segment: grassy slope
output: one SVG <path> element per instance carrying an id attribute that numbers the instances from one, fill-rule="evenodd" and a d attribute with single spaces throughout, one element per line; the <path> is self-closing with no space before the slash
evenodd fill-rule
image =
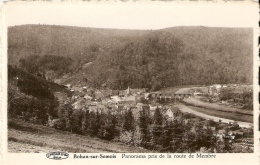
<path id="1" fill-rule="evenodd" d="M 9 152 L 34 152 L 59 151 L 63 151 L 81 153 L 107 153 L 105 152 L 121 153 L 125 152 L 132 153 L 136 153 L 151 152 L 151 151 L 136 147 L 132 146 L 128 146 L 125 144 L 118 142 L 114 142 L 102 140 L 96 138 L 92 138 L 87 136 L 78 135 L 67 132 L 61 131 L 43 126 L 39 125 L 36 125 L 17 120 L 9 120 L 8 139 L 8 146 Z"/>
<path id="2" fill-rule="evenodd" d="M 194 110 L 208 115 L 215 116 L 219 117 L 233 120 L 237 121 L 241 121 L 246 122 L 253 123 L 253 116 L 251 115 L 242 115 L 237 113 L 233 113 L 222 111 L 214 110 L 206 108 L 197 107 L 193 106 L 187 106 L 190 108 Z"/>
<path id="3" fill-rule="evenodd" d="M 8 151 L 12 153 L 46 153 L 54 151 L 54 149 L 50 147 L 39 146 L 25 143 L 12 141 L 9 141 L 8 144 Z M 55 149 L 55 151 L 65 151 L 63 150 L 59 150 Z"/>
<path id="4" fill-rule="evenodd" d="M 228 107 L 220 105 L 213 103 L 209 103 L 203 102 L 197 99 L 193 98 L 188 98 L 183 100 L 185 103 L 199 107 L 201 107 L 214 110 L 226 112 L 233 113 L 248 115 L 253 115 L 253 111 L 251 110 L 244 110 L 236 108 L 230 107 Z"/>
<path id="5" fill-rule="evenodd" d="M 194 110 L 208 115 L 220 117 L 233 120 L 247 122 L 253 123 L 253 111 L 251 110 L 243 110 L 231 107 L 224 107 L 226 106 L 219 105 L 212 103 L 208 103 L 202 102 L 196 99 L 192 98 L 187 98 L 189 99 L 184 99 L 183 102 L 190 108 Z"/>

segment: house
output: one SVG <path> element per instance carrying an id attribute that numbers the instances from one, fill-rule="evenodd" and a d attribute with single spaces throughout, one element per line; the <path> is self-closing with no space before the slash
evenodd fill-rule
<path id="1" fill-rule="evenodd" d="M 222 86 L 218 84 L 215 85 L 217 94 L 219 94 Z"/>
<path id="2" fill-rule="evenodd" d="M 118 102 L 125 104 L 132 104 L 130 105 L 135 104 L 136 100 L 135 96 L 131 95 L 130 96 L 122 97 L 118 97 L 119 102 L 118 100 Z"/>
<path id="3" fill-rule="evenodd" d="M 193 93 L 194 97 L 203 96 L 205 95 L 205 93 L 199 92 L 195 92 Z"/>
<path id="4" fill-rule="evenodd" d="M 65 86 L 70 89 L 71 87 L 72 89 L 72 85 L 70 84 L 66 84 Z"/>
<path id="5" fill-rule="evenodd" d="M 136 106 L 136 108 L 142 110 L 142 106 L 145 104 L 142 103 L 137 103 Z"/>
<path id="6" fill-rule="evenodd" d="M 223 142 L 224 139 L 230 141 L 228 142 L 233 142 L 235 138 L 235 134 L 232 132 L 228 132 L 228 133 L 224 130 L 219 130 L 217 134 L 215 135 L 221 139 L 219 140 L 222 140 Z"/>
<path id="7" fill-rule="evenodd" d="M 108 112 L 104 105 L 98 103 L 92 102 L 90 102 L 92 103 L 88 105 L 89 111 L 91 112 L 95 112 L 102 113 L 100 112 L 104 113 L 107 113 Z"/>
<path id="8" fill-rule="evenodd" d="M 72 90 L 80 92 L 84 91 L 83 90 L 82 88 L 78 86 L 74 86 L 73 88 L 72 86 Z"/>
<path id="9" fill-rule="evenodd" d="M 158 103 L 151 103 L 153 104 L 149 104 L 150 110 L 151 111 L 153 111 L 157 108 L 162 108 L 162 106 Z"/>
<path id="10" fill-rule="evenodd" d="M 150 95 L 150 93 L 143 93 L 145 99 L 148 100 Z"/>
<path id="11" fill-rule="evenodd" d="M 86 101 L 83 99 L 77 99 L 77 101 L 72 104 L 73 109 L 77 110 L 82 109 L 85 105 L 86 107 Z"/>
<path id="12" fill-rule="evenodd" d="M 208 95 L 217 95 L 217 90 L 215 86 L 210 86 L 209 89 L 208 93 L 210 94 Z"/>
<path id="13" fill-rule="evenodd" d="M 171 108 L 168 108 L 165 113 L 164 115 L 166 116 L 167 120 L 172 121 L 173 121 L 174 117 L 174 113 Z"/>
<path id="14" fill-rule="evenodd" d="M 101 101 L 102 104 L 108 104 L 109 102 L 112 103 L 114 102 L 110 99 L 108 98 L 102 98 Z"/>
<path id="15" fill-rule="evenodd" d="M 119 103 L 120 102 L 124 100 L 120 97 L 118 96 L 117 96 L 111 96 L 111 100 L 115 103 Z"/>

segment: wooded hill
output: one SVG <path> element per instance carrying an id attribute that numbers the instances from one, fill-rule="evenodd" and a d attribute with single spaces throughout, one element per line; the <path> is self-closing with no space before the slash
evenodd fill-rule
<path id="1" fill-rule="evenodd" d="M 198 27 L 176 27 L 157 30 L 127 30 L 105 29 L 42 25 L 22 25 L 8 28 L 8 62 L 12 65 L 19 65 L 30 73 L 40 72 L 48 74 L 52 73 L 51 79 L 63 78 L 65 74 L 67 78 L 74 76 L 72 80 L 86 78 L 90 80 L 94 86 L 98 87 L 105 84 L 107 87 L 115 89 L 124 89 L 128 86 L 135 88 L 145 87 L 154 90 L 164 87 L 183 85 L 204 85 L 219 83 L 247 83 L 252 84 L 253 62 L 253 30 L 246 28 L 220 28 Z"/>
<path id="2" fill-rule="evenodd" d="M 20 68 L 14 67 L 8 64 L 8 117 L 11 118 L 19 118 L 19 117 L 23 118 L 27 121 L 40 124 L 44 124 L 47 122 L 48 114 L 53 117 L 57 117 L 57 110 L 59 103 L 57 99 L 54 94 L 56 92 L 63 92 L 64 94 L 68 94 L 66 87 L 58 84 L 46 81 L 43 77 L 31 74 Z"/>

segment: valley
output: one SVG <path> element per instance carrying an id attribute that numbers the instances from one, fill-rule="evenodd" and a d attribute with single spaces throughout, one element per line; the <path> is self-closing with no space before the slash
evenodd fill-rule
<path id="1" fill-rule="evenodd" d="M 157 30 L 126 30 L 87 28 L 47 25 L 23 25 L 8 28 L 8 139 L 10 152 L 44 152 L 54 150 L 79 153 L 86 152 L 142 153 L 155 152 L 186 153 L 197 152 L 220 153 L 253 153 L 253 99 L 252 70 L 247 66 L 252 66 L 252 29 L 244 28 L 176 27 Z"/>

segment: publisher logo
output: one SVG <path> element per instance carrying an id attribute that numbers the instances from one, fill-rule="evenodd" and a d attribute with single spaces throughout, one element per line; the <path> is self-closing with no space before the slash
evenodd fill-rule
<path id="1" fill-rule="evenodd" d="M 65 152 L 49 152 L 51 153 L 47 153 L 46 156 L 47 158 L 56 160 L 67 159 L 69 156 L 69 154 Z"/>

